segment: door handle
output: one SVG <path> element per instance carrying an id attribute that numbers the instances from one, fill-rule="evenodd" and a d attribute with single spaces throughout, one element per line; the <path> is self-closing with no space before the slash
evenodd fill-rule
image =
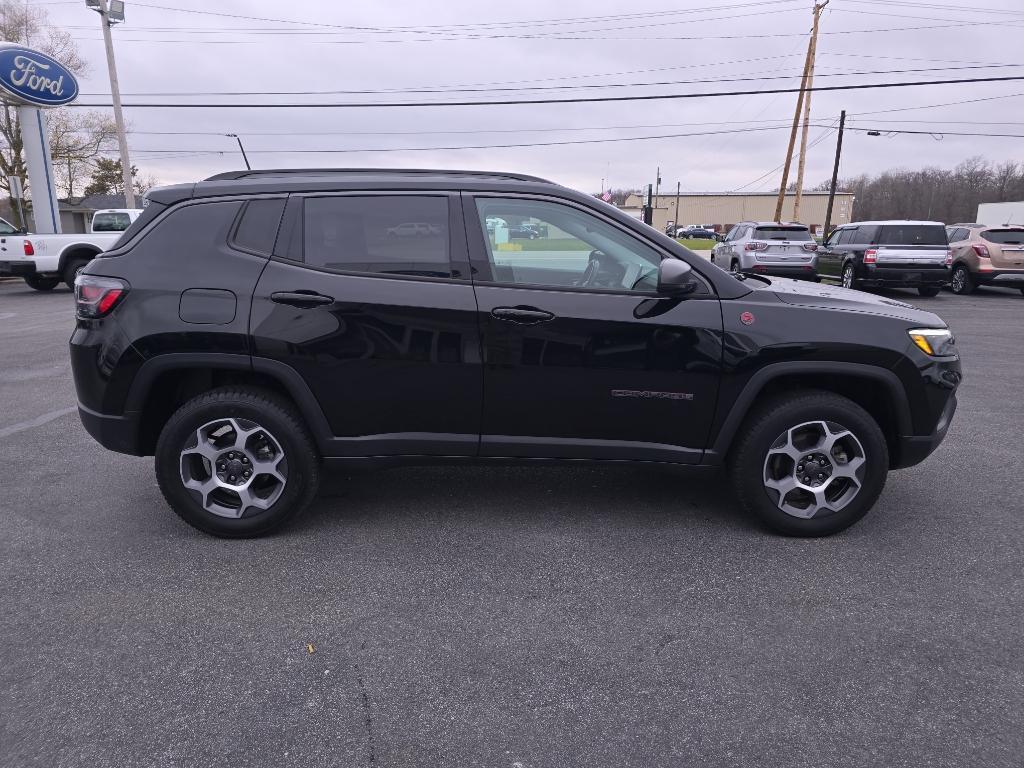
<path id="1" fill-rule="evenodd" d="M 275 292 L 270 295 L 270 299 L 275 303 L 288 305 L 305 308 L 316 306 L 332 304 L 336 300 L 332 297 L 310 291 L 304 291 L 300 290 L 292 292 Z"/>
<path id="2" fill-rule="evenodd" d="M 556 316 L 553 313 L 531 307 L 497 307 L 491 310 L 491 315 L 497 319 L 522 324 L 533 324 L 550 321 Z"/>

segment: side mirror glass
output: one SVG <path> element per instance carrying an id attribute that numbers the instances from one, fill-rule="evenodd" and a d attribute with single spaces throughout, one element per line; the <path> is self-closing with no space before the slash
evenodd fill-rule
<path id="1" fill-rule="evenodd" d="M 658 281 L 657 290 L 660 295 L 673 296 L 680 296 L 689 294 L 696 290 L 699 284 L 690 265 L 681 259 L 665 258 L 660 263 L 658 273 Z"/>

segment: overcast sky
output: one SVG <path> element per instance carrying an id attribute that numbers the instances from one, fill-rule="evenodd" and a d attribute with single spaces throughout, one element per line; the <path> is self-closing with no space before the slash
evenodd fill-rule
<path id="1" fill-rule="evenodd" d="M 751 130 L 786 125 L 792 118 L 796 94 L 586 104 L 348 109 L 273 109 L 274 102 L 457 100 L 691 93 L 794 87 L 798 82 L 812 16 L 805 0 L 716 0 L 609 2 L 602 0 L 519 0 L 515 3 L 460 0 L 368 2 L 240 0 L 126 2 L 127 21 L 112 30 L 124 102 L 263 103 L 266 108 L 126 109 L 133 163 L 165 183 L 187 181 L 243 166 L 230 132 L 241 135 L 254 167 L 360 166 L 465 168 L 531 172 L 582 190 L 645 185 L 661 167 L 662 191 L 692 191 L 769 190 L 778 183 L 789 129 Z M 1021 47 L 1024 7 L 1020 0 L 831 0 L 822 17 L 815 85 L 1024 75 Z M 951 132 L 1024 134 L 1024 80 L 814 94 L 806 183 L 812 185 L 830 176 L 839 111 L 846 108 L 850 127 L 934 131 L 937 135 L 870 136 L 849 130 L 844 139 L 842 177 L 897 167 L 951 166 L 974 154 L 996 161 L 1022 158 L 1023 138 L 953 137 Z M 98 16 L 80 0 L 43 3 L 53 24 L 71 30 L 91 68 L 81 84 L 81 103 L 110 101 Z M 663 139 L 458 150 L 310 153 L 295 150 L 349 150 L 538 143 L 700 133 Z M 439 88 L 441 92 L 379 94 L 379 90 Z M 1021 94 L 947 107 L 907 108 Z M 299 91 L 371 91 L 300 96 Z M 260 95 L 228 96 L 223 92 L 255 92 Z"/>

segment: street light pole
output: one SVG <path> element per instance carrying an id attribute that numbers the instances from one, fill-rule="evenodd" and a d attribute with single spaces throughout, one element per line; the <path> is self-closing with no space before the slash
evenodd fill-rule
<path id="1" fill-rule="evenodd" d="M 251 170 L 251 166 L 249 162 L 243 145 L 240 138 L 237 134 L 226 134 L 225 137 L 231 137 L 235 138 L 237 142 L 245 163 L 247 170 Z M 603 192 L 603 179 L 602 181 L 602 194 Z"/>
<path id="2" fill-rule="evenodd" d="M 117 72 L 110 28 L 113 24 L 124 20 L 124 3 L 119 0 L 112 0 L 108 6 L 108 0 L 86 0 L 86 5 L 99 13 L 101 20 L 101 29 L 104 39 L 115 121 L 117 131 L 125 194 L 126 208 L 136 208 L 132 176 L 132 167 L 130 161 L 121 102 Z"/>

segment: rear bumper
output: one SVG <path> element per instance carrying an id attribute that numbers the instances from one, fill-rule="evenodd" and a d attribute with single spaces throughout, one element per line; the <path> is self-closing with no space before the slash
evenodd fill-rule
<path id="1" fill-rule="evenodd" d="M 0 276 L 11 276 L 22 277 L 35 275 L 37 272 L 34 262 L 28 261 L 0 261 Z"/>
<path id="2" fill-rule="evenodd" d="M 811 265 L 790 265 L 766 263 L 756 263 L 751 268 L 743 270 L 752 273 L 773 276 L 816 281 L 820 279 L 816 269 Z"/>
<path id="3" fill-rule="evenodd" d="M 927 286 L 940 287 L 950 282 L 950 269 L 944 266 L 912 265 L 880 266 L 876 264 L 864 265 L 864 271 L 860 281 L 866 286 L 903 286 L 912 287 Z"/>
<path id="4" fill-rule="evenodd" d="M 1024 270 L 1012 270 L 1008 271 L 979 271 L 973 275 L 975 282 L 979 284 L 1012 287 L 1024 287 Z"/>
<path id="5" fill-rule="evenodd" d="M 92 410 L 79 403 L 78 408 L 80 419 L 87 432 L 101 445 L 109 450 L 130 455 L 144 455 L 139 451 L 138 440 L 139 433 L 138 424 L 139 418 L 138 414 L 129 412 L 124 415 L 115 415 L 103 414 Z"/>

